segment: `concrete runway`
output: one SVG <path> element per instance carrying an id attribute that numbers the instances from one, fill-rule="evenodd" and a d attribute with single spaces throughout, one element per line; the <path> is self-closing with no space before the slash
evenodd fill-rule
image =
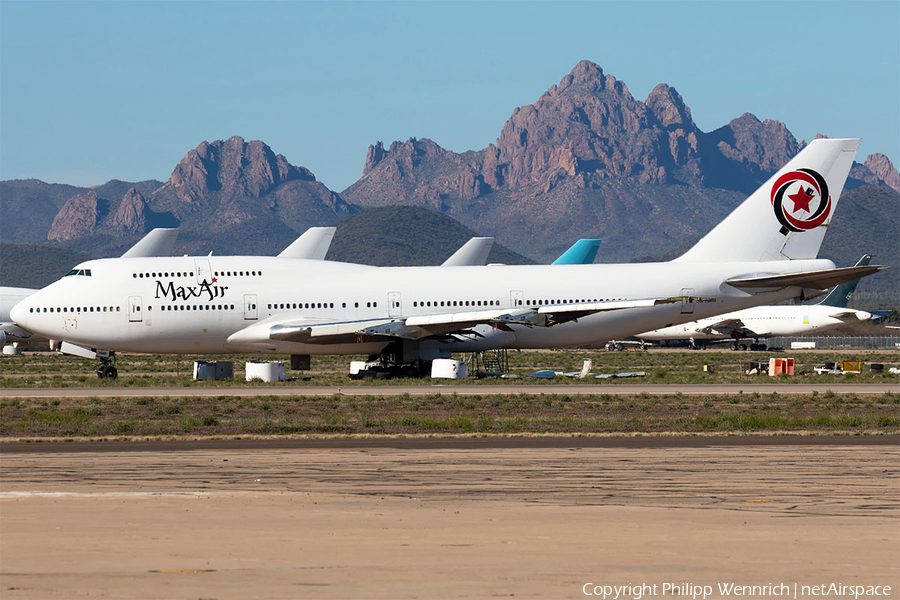
<path id="1" fill-rule="evenodd" d="M 0 455 L 33 454 L 175 452 L 188 452 L 202 450 L 357 450 L 362 451 L 375 449 L 414 450 L 535 450 L 599 448 L 614 449 L 678 449 L 728 447 L 815 446 L 880 446 L 900 449 L 900 435 L 688 435 L 679 436 L 663 435 L 604 435 L 593 436 L 483 435 L 469 436 L 393 437 L 389 436 L 305 437 L 282 436 L 265 438 L 256 437 L 236 439 L 185 439 L 140 441 L 4 442 L 0 442 Z"/>
<path id="2" fill-rule="evenodd" d="M 643 384 L 536 384 L 527 385 L 519 384 L 497 385 L 395 385 L 373 386 L 235 386 L 222 387 L 202 386 L 192 387 L 50 388 L 5 388 L 0 391 L 0 399 L 31 398 L 58 398 L 173 397 L 198 396 L 206 397 L 229 396 L 247 397 L 268 395 L 277 396 L 327 396 L 338 394 L 353 396 L 378 395 L 394 395 L 427 396 L 437 394 L 482 395 L 497 394 L 505 395 L 532 394 L 596 394 L 629 395 L 644 394 L 671 395 L 679 393 L 687 395 L 715 395 L 745 393 L 809 394 L 815 391 L 821 394 L 826 392 L 868 394 L 900 393 L 900 384 L 730 384 L 724 385 L 682 384 L 665 385 Z"/>
<path id="3" fill-rule="evenodd" d="M 239 598 L 584 598 L 584 586 L 688 583 L 717 590 L 718 583 L 893 586 L 887 597 L 900 598 L 900 449 L 895 436 L 891 444 L 876 446 L 820 444 L 821 439 L 799 438 L 801 445 L 767 445 L 767 438 L 751 438 L 749 444 L 680 447 L 641 437 L 638 447 L 588 447 L 581 438 L 538 447 L 481 447 L 434 443 L 400 448 L 394 440 L 375 440 L 380 446 L 281 448 L 231 448 L 127 452 L 0 453 L 0 595 L 5 599 L 96 597 L 156 599 Z M 64 451 L 79 444 L 47 445 Z"/>

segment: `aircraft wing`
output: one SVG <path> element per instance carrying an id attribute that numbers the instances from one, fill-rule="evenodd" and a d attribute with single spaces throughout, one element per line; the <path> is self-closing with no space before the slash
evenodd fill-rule
<path id="1" fill-rule="evenodd" d="M 731 337 L 735 332 L 746 337 L 755 337 L 756 333 L 752 330 L 746 327 L 742 320 L 738 318 L 731 318 L 722 320 L 707 326 L 698 331 L 706 335 L 717 335 L 725 337 Z"/>
<path id="2" fill-rule="evenodd" d="M 490 325 L 504 330 L 514 324 L 535 327 L 549 327 L 599 312 L 637 308 L 645 308 L 662 304 L 680 302 L 681 298 L 663 298 L 628 301 L 598 302 L 546 305 L 535 308 L 496 308 L 404 317 L 395 317 L 335 322 L 316 321 L 285 315 L 281 318 L 277 315 L 248 327 L 231 335 L 227 340 L 231 343 L 263 343 L 273 340 L 326 344 L 401 339 L 414 340 L 465 332 L 478 325 Z"/>

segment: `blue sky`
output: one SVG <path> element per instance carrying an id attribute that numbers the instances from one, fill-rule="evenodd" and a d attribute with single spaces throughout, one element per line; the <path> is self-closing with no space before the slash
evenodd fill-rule
<path id="1" fill-rule="evenodd" d="M 309 168 L 331 189 L 341 191 L 360 176 L 368 144 L 425 136 L 454 151 L 477 150 L 494 141 L 515 107 L 533 102 L 584 58 L 625 82 L 636 99 L 644 99 L 656 83 L 667 82 L 680 92 L 701 129 L 709 132 L 746 112 L 783 121 L 800 140 L 816 135 L 864 137 L 860 156 L 881 151 L 897 164 L 900 153 L 900 2 L 289 2 L 21 2 L 2 0 L 0 7 L 0 179 L 28 178 L 90 186 L 110 180 L 166 179 L 183 155 L 202 141 L 238 136 L 263 140 L 293 163 Z"/>

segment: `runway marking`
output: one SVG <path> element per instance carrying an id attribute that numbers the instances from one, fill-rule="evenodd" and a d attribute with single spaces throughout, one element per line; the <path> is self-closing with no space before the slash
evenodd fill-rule
<path id="1" fill-rule="evenodd" d="M 199 497 L 212 495 L 212 492 L 203 492 L 199 491 L 193 492 L 53 492 L 31 491 L 9 491 L 7 492 L 0 492 L 0 499 L 31 498 L 88 498 L 92 497 L 105 498 L 136 497 L 163 497 L 167 496 L 180 497 Z"/>
<path id="2" fill-rule="evenodd" d="M 166 570 L 150 570 L 147 572 L 154 573 L 168 574 L 195 573 L 202 573 L 215 572 L 215 569 L 168 569 Z"/>

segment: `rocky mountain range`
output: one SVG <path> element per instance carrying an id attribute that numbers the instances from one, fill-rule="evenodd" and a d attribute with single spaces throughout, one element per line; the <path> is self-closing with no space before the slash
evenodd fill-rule
<path id="1" fill-rule="evenodd" d="M 5 243 L 57 244 L 97 256 L 118 254 L 154 226 L 181 226 L 178 253 L 276 253 L 309 226 L 333 224 L 366 207 L 413 206 L 443 213 L 482 235 L 493 235 L 508 248 L 539 262 L 550 261 L 579 237 L 602 237 L 598 262 L 626 261 L 645 256 L 659 256 L 702 235 L 804 146 L 782 123 L 745 114 L 709 133 L 699 130 L 687 105 L 674 87 L 661 83 L 642 101 L 634 98 L 624 83 L 584 60 L 533 104 L 515 109 L 494 143 L 480 150 L 456 154 L 425 138 L 369 146 L 361 179 L 340 193 L 329 190 L 306 168 L 294 165 L 260 141 L 245 142 L 241 137 L 202 143 L 180 160 L 167 181 L 112 182 L 90 189 L 30 180 L 0 181 L 0 238 Z M 845 242 L 831 241 L 858 233 L 855 222 L 873 226 L 862 236 L 876 254 L 889 252 L 900 228 L 900 175 L 885 155 L 875 154 L 854 165 L 846 187 L 855 195 L 836 214 L 846 232 L 826 235 L 823 253 L 846 265 L 858 259 Z M 883 260 L 896 260 L 896 249 Z"/>
<path id="2" fill-rule="evenodd" d="M 713 132 L 703 133 L 692 120 L 691 111 L 675 89 L 665 84 L 657 85 L 643 102 L 632 97 L 626 85 L 590 62 L 583 61 L 532 105 L 517 108 L 501 130 L 496 144 L 474 152 L 454 153 L 425 138 L 392 143 L 387 149 L 380 141 L 369 147 L 361 179 L 342 192 L 343 199 L 360 206 L 405 205 L 422 206 L 445 212 L 469 227 L 494 236 L 513 249 L 544 261 L 556 256 L 576 237 L 598 237 L 604 240 L 599 256 L 602 261 L 620 261 L 649 253 L 648 249 L 671 248 L 704 233 L 803 147 L 782 123 L 745 114 Z M 864 164 L 855 164 L 848 188 L 872 184 L 900 191 L 900 178 L 887 157 L 872 154 Z"/>

